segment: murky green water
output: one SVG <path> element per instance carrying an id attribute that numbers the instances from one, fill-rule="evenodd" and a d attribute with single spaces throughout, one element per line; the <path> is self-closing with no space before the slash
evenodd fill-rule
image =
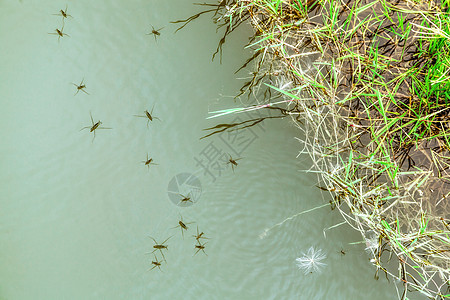
<path id="1" fill-rule="evenodd" d="M 290 120 L 270 120 L 262 125 L 239 133 L 223 134 L 200 140 L 204 128 L 246 117 L 241 115 L 207 121 L 208 111 L 238 106 L 230 97 L 235 94 L 243 82 L 235 79 L 234 72 L 251 53 L 242 49 L 250 32 L 243 28 L 226 41 L 222 65 L 210 60 L 220 38 L 209 18 L 201 18 L 174 35 L 175 27 L 170 21 L 188 17 L 199 10 L 189 1 L 30 1 L 0 0 L 0 88 L 2 141 L 0 151 L 0 299 L 396 299 L 395 288 L 382 277 L 377 281 L 362 244 L 349 245 L 362 239 L 349 226 L 340 226 L 323 234 L 323 229 L 343 222 L 337 212 L 322 208 L 295 218 L 263 234 L 266 229 L 299 212 L 326 204 L 328 200 L 317 190 L 315 176 L 301 171 L 311 167 L 308 158 L 297 155 L 302 146 L 294 137 L 300 135 Z M 322 273 L 305 274 L 296 266 L 295 259 L 312 245 L 328 253 Z M 150 235 L 160 242 L 171 236 L 167 243 L 169 250 L 164 252 L 167 262 L 150 271 L 153 244 Z M 67 5 L 72 17 L 65 20 L 62 38 L 47 34 L 62 26 L 62 17 L 52 16 Z M 196 226 L 208 236 L 204 251 L 194 255 Z M 191 193 L 194 203 L 183 207 L 173 203 L 177 193 Z M 96 130 L 95 138 L 85 127 L 92 126 L 90 113 L 95 123 L 100 119 L 105 130 Z M 147 124 L 147 120 L 135 116 L 151 110 L 154 104 L 153 115 L 161 119 Z M 229 155 L 240 159 L 234 171 L 221 161 Z M 190 228 L 183 238 L 177 224 L 181 215 Z M 163 27 L 156 41 L 149 33 L 152 25 L 157 29 Z M 86 88 L 75 96 L 76 87 L 83 79 Z M 144 166 L 148 153 L 157 165 Z M 183 185 L 183 173 L 194 175 Z M 236 76 L 245 77 L 249 69 Z"/>

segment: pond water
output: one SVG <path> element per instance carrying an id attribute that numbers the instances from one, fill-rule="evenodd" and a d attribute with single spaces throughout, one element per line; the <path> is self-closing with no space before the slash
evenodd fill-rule
<path id="1" fill-rule="evenodd" d="M 300 133 L 289 118 L 270 120 L 241 132 L 225 133 L 199 140 L 206 133 L 201 129 L 249 117 L 240 115 L 207 120 L 210 111 L 243 105 L 231 97 L 238 91 L 250 69 L 234 74 L 252 52 L 243 49 L 251 28 L 242 28 L 230 37 L 224 46 L 223 63 L 210 60 L 220 37 L 209 17 L 200 18 L 175 35 L 176 26 L 168 22 L 185 18 L 200 10 L 189 1 L 86 1 L 0 0 L 0 87 L 2 143 L 0 149 L 0 299 L 397 299 L 396 288 L 381 275 L 378 281 L 373 279 L 375 272 L 358 234 L 346 225 L 323 231 L 343 221 L 338 213 L 324 206 L 329 200 L 316 187 L 316 175 L 304 171 L 310 167 L 309 158 L 297 155 L 302 145 L 296 138 Z M 322 271 L 306 274 L 296 266 L 296 258 L 312 246 L 327 254 Z M 154 241 L 161 242 L 170 237 L 161 270 L 152 268 Z M 194 246 L 197 227 L 207 237 L 204 252 Z M 70 16 L 64 20 L 63 37 L 50 34 L 63 27 L 62 17 L 53 15 L 67 6 Z M 312 208 L 316 209 L 273 227 L 292 215 Z M 189 228 L 184 234 L 177 226 L 181 216 Z M 159 119 L 148 122 L 143 116 L 146 110 Z M 93 136 L 89 129 L 100 119 L 102 123 Z M 225 163 L 229 156 L 237 160 L 237 167 Z M 180 194 L 194 201 L 179 204 Z M 160 36 L 147 35 L 152 29 L 159 30 Z M 146 166 L 143 162 L 150 158 L 156 163 Z M 82 80 L 85 87 L 74 95 Z M 157 260 L 163 259 L 157 250 Z"/>

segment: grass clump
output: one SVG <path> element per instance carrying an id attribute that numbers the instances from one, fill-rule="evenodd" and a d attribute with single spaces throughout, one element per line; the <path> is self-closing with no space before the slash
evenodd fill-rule
<path id="1" fill-rule="evenodd" d="M 321 189 L 329 191 L 333 195 L 332 207 L 337 208 L 348 223 L 362 234 L 378 274 L 380 270 L 403 282 L 404 288 L 401 298 L 406 299 L 407 290 L 415 289 L 433 299 L 450 299 L 450 205 L 447 199 L 449 195 L 450 137 L 450 23 L 449 1 L 401 0 L 224 0 L 216 4 L 206 4 L 219 28 L 225 28 L 215 55 L 222 50 L 227 35 L 244 22 L 250 21 L 254 32 L 247 47 L 254 49 L 254 55 L 246 61 L 242 68 L 255 65 L 237 97 L 254 96 L 260 103 L 248 107 L 219 111 L 216 116 L 247 111 L 275 109 L 283 116 L 291 115 L 302 132 L 303 153 L 310 155 L 314 165 L 310 172 L 317 172 L 321 178 Z M 398 265 L 398 269 L 387 266 L 393 262 Z"/>

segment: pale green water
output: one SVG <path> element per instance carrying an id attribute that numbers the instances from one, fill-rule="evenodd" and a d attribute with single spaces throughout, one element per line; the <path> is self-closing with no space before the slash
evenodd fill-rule
<path id="1" fill-rule="evenodd" d="M 294 219 L 262 236 L 265 229 L 298 212 L 328 203 L 316 188 L 316 176 L 299 171 L 310 167 L 307 157 L 296 158 L 301 145 L 293 138 L 299 134 L 289 119 L 269 121 L 233 141 L 231 150 L 219 136 L 199 141 L 203 129 L 235 118 L 206 120 L 209 110 L 238 106 L 227 96 L 235 94 L 242 83 L 233 73 L 251 53 L 242 49 L 249 33 L 242 29 L 228 39 L 224 49 L 223 66 L 210 60 L 220 37 L 208 18 L 201 18 L 174 36 L 175 26 L 168 22 L 187 17 L 198 11 L 191 2 L 179 0 L 163 1 L 12 1 L 0 0 L 0 88 L 2 141 L 0 151 L 0 299 L 397 299 L 395 288 L 381 276 L 379 282 L 373 279 L 375 270 L 370 264 L 363 245 L 348 245 L 362 238 L 348 226 L 341 226 L 323 235 L 323 229 L 343 221 L 337 212 L 323 208 Z M 203 192 L 197 203 L 188 207 L 175 206 L 169 199 L 167 191 L 170 179 L 182 172 L 195 173 L 202 185 Z M 219 174 L 215 169 L 215 181 L 195 163 L 211 143 L 221 152 L 243 157 L 234 173 L 229 165 Z M 296 267 L 295 259 L 312 245 L 327 252 L 323 272 L 306 275 Z M 162 268 L 148 271 L 151 266 L 152 235 L 159 242 L 172 235 Z M 210 238 L 203 253 L 195 254 L 193 234 L 197 225 Z M 72 18 L 65 20 L 64 32 L 70 35 L 57 40 L 57 36 L 47 34 L 62 26 L 62 18 L 52 15 L 67 5 Z M 95 121 L 101 120 L 111 130 L 97 130 L 94 142 L 89 130 L 79 131 L 83 126 L 91 126 L 90 111 Z M 163 121 L 153 121 L 147 128 L 145 119 L 136 117 L 154 105 L 154 114 Z M 183 239 L 177 225 L 180 213 L 187 222 L 194 222 Z M 79 83 L 84 78 L 88 95 L 81 92 L 74 97 L 76 89 L 70 82 Z M 157 29 L 165 26 L 157 40 L 147 34 L 151 23 Z M 142 163 L 148 152 L 157 164 L 148 169 Z"/>

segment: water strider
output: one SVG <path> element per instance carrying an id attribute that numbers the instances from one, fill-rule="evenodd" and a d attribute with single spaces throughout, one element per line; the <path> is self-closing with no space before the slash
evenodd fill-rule
<path id="1" fill-rule="evenodd" d="M 134 116 L 139 117 L 146 118 L 147 120 L 147 127 L 148 129 L 149 122 L 153 121 L 153 119 L 155 119 L 161 121 L 158 117 L 154 116 L 153 117 L 153 112 L 155 104 L 154 104 L 150 112 L 147 110 L 144 111 L 144 115 L 136 115 Z"/>
<path id="2" fill-rule="evenodd" d="M 197 225 L 197 235 L 193 235 L 198 242 L 201 242 L 198 240 L 203 239 L 210 239 L 205 236 L 202 236 L 206 233 L 203 232 L 199 233 L 199 230 Z"/>
<path id="3" fill-rule="evenodd" d="M 150 253 L 153 253 L 158 250 L 159 250 L 161 254 L 163 257 L 164 261 L 166 261 L 165 258 L 163 251 L 162 251 L 163 249 L 168 250 L 168 246 L 164 244 L 172 237 L 172 236 L 168 238 L 161 243 L 158 243 L 153 237 L 149 237 L 154 241 L 155 244 L 153 246 L 154 250 Z"/>
<path id="4" fill-rule="evenodd" d="M 206 243 L 206 242 L 202 244 L 199 240 L 198 242 L 198 245 L 195 245 L 195 249 L 197 249 L 197 250 L 193 256 L 194 256 L 200 251 L 201 251 L 206 255 L 207 255 L 205 251 L 204 251 Z"/>
<path id="5" fill-rule="evenodd" d="M 155 39 L 155 41 L 157 40 L 157 36 L 160 36 L 160 31 L 165 27 L 159 28 L 161 29 L 155 30 L 156 29 L 152 26 L 154 25 L 151 25 L 152 29 L 151 32 L 146 34 L 147 35 L 153 35 Z"/>
<path id="6" fill-rule="evenodd" d="M 182 233 L 183 239 L 184 237 L 184 231 L 187 231 L 188 230 L 188 226 L 186 225 L 194 223 L 194 222 L 185 223 L 183 220 L 182 216 L 180 214 L 180 220 L 178 221 L 178 225 L 172 228 L 176 228 L 180 227 Z"/>
<path id="7" fill-rule="evenodd" d="M 144 161 L 141 162 L 145 164 L 144 165 L 148 167 L 149 170 L 150 165 L 159 165 L 155 163 L 154 162 L 153 158 L 149 158 L 148 153 L 147 155 L 147 159 Z"/>
<path id="8" fill-rule="evenodd" d="M 161 265 L 161 261 L 158 260 L 155 254 L 154 256 L 155 260 L 151 262 L 153 266 L 150 270 L 149 268 L 149 271 L 153 270 L 154 268 L 158 267 L 159 270 L 162 271 L 160 267 Z"/>
<path id="9" fill-rule="evenodd" d="M 73 17 L 69 14 L 67 14 L 68 7 L 67 4 L 65 10 L 62 10 L 62 8 L 58 14 L 52 14 L 58 16 L 62 16 L 63 20 L 64 23 L 64 19 L 70 17 L 72 18 Z"/>
<path id="10" fill-rule="evenodd" d="M 178 204 L 186 203 L 191 202 L 189 203 L 193 203 L 193 202 L 190 196 L 185 196 L 181 194 L 179 194 L 182 198 Z"/>
<path id="11" fill-rule="evenodd" d="M 99 126 L 103 123 L 99 120 L 98 122 L 94 123 L 92 116 L 92 114 L 90 114 L 90 115 L 92 126 L 86 126 L 80 129 L 80 131 L 84 130 L 85 129 L 90 129 L 90 132 L 92 132 L 94 136 L 92 140 L 92 142 L 94 141 L 95 137 L 95 131 L 99 129 L 110 129 L 112 128 L 105 127 L 101 127 Z"/>
<path id="12" fill-rule="evenodd" d="M 47 33 L 53 35 L 58 35 L 58 43 L 60 39 L 60 38 L 65 36 L 69 36 L 70 37 L 69 35 L 63 32 L 64 28 L 64 24 L 61 29 L 60 31 L 58 28 L 56 28 L 54 33 Z"/>
<path id="13" fill-rule="evenodd" d="M 237 161 L 243 158 L 234 159 L 230 156 L 232 155 L 229 155 L 230 157 L 228 161 L 227 160 L 227 164 L 231 164 L 233 172 L 234 172 L 234 168 L 238 166 L 238 165 Z"/>
<path id="14" fill-rule="evenodd" d="M 73 85 L 77 88 L 77 90 L 75 94 L 74 95 L 74 96 L 78 94 L 79 91 L 81 91 L 89 95 L 89 93 L 85 91 L 86 85 L 84 83 L 84 77 L 81 82 L 78 85 L 74 83 L 70 83 Z"/>

